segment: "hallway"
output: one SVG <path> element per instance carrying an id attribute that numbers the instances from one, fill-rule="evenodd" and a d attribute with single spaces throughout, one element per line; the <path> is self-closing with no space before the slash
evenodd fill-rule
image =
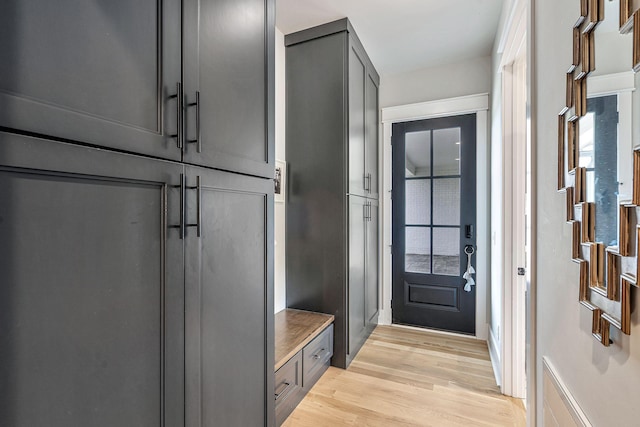
<path id="1" fill-rule="evenodd" d="M 285 427 L 316 427 L 349 425 L 362 426 L 525 426 L 525 411 L 520 401 L 501 395 L 495 382 L 486 343 L 470 338 L 458 337 L 389 326 L 378 326 L 347 371 L 331 367 L 318 382 L 284 424 Z"/>

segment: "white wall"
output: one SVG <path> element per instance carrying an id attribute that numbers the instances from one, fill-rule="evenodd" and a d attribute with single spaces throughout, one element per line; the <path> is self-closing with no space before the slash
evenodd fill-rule
<path id="1" fill-rule="evenodd" d="M 577 264 L 571 262 L 571 229 L 565 222 L 565 196 L 556 192 L 557 176 L 557 115 L 565 97 L 565 73 L 572 57 L 572 27 L 578 15 L 579 1 L 535 0 L 533 9 L 534 33 L 533 41 L 534 53 L 533 75 L 534 83 L 533 99 L 534 153 L 536 157 L 537 213 L 537 279 L 535 285 L 537 289 L 537 412 L 538 424 L 542 423 L 543 396 L 542 375 L 542 358 L 547 357 L 553 364 L 558 374 L 594 426 L 637 426 L 640 415 L 638 400 L 640 394 L 640 331 L 638 315 L 640 305 L 639 292 L 633 292 L 635 311 L 632 315 L 631 337 L 612 331 L 614 343 L 607 349 L 591 337 L 591 313 L 578 304 L 579 273 Z M 640 128 L 640 117 L 636 108 L 634 115 L 634 136 Z M 636 90 L 634 108 L 638 107 Z M 631 64 L 631 50 L 627 57 Z"/>
<path id="2" fill-rule="evenodd" d="M 445 99 L 481 93 L 489 93 L 491 86 L 491 57 L 481 57 L 460 62 L 426 69 L 422 69 L 405 73 L 381 76 L 380 99 L 380 108 Z"/>
<path id="3" fill-rule="evenodd" d="M 282 32 L 276 29 L 275 33 L 276 37 L 275 44 L 275 105 L 275 151 L 276 159 L 281 160 L 285 160 L 285 123 L 286 114 L 285 103 L 286 99 L 285 84 L 285 55 L 284 36 Z M 275 239 L 275 272 L 274 285 L 275 289 L 274 298 L 274 313 L 286 308 L 285 257 L 285 203 L 275 203 L 274 233 Z"/>

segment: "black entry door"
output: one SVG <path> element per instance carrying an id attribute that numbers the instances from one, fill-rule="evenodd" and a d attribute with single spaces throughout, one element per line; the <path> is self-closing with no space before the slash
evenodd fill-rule
<path id="1" fill-rule="evenodd" d="M 393 322 L 471 334 L 475 333 L 475 286 L 465 287 L 466 281 L 463 276 L 467 269 L 467 252 L 475 252 L 476 210 L 476 116 L 466 115 L 393 124 L 392 136 L 393 162 L 393 295 L 392 303 Z M 472 265 L 476 257 L 472 254 Z"/>

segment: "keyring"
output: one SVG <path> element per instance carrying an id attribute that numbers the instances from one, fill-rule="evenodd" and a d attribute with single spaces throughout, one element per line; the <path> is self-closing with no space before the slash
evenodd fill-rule
<path id="1" fill-rule="evenodd" d="M 466 245 L 464 249 L 465 254 L 469 255 L 473 255 L 475 252 L 475 248 L 471 245 Z M 468 252 L 468 249 L 470 249 L 470 252 Z"/>

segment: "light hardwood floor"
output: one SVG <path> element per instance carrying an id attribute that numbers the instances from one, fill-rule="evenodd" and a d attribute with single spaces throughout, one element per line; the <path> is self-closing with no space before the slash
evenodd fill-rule
<path id="1" fill-rule="evenodd" d="M 348 369 L 329 368 L 283 425 L 288 427 L 371 426 L 389 427 L 405 426 L 525 426 L 525 412 L 521 401 L 501 395 L 495 381 L 486 343 L 470 338 L 452 336 L 391 326 L 378 326 Z"/>

